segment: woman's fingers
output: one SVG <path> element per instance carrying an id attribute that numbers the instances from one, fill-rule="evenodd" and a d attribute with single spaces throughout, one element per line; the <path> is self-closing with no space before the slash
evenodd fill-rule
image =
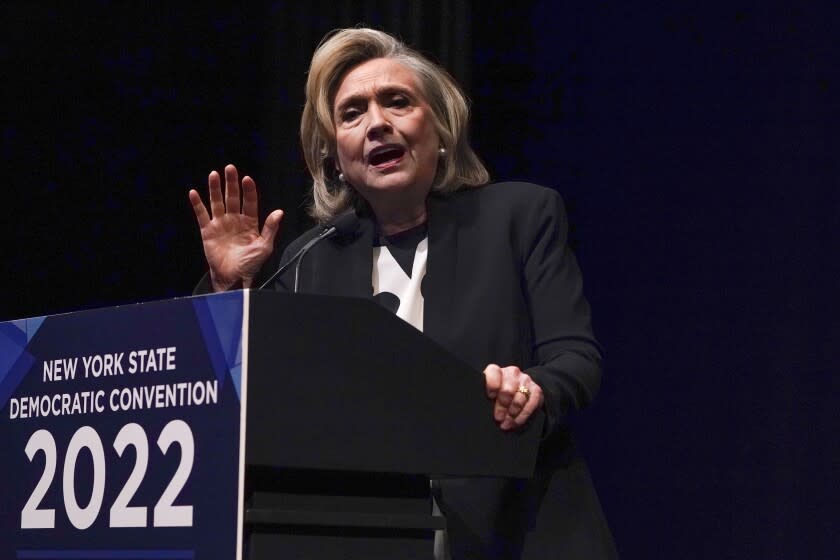
<path id="1" fill-rule="evenodd" d="M 513 396 L 513 398 L 509 405 L 507 409 L 507 415 L 513 418 L 517 417 L 523 410 L 526 405 L 530 399 L 530 395 L 526 395 L 525 393 L 517 391 Z"/>
<path id="2" fill-rule="evenodd" d="M 217 218 L 223 216 L 225 212 L 225 208 L 222 197 L 221 188 L 221 182 L 219 174 L 214 170 L 208 175 L 208 187 L 210 200 L 211 218 Z"/>
<path id="3" fill-rule="evenodd" d="M 255 182 L 248 175 L 242 178 L 242 212 L 244 215 L 256 218 L 258 217 L 258 197 Z"/>
<path id="4" fill-rule="evenodd" d="M 543 399 L 543 393 L 541 388 L 537 384 L 532 382 L 529 387 L 529 394 L 521 410 L 516 414 L 511 415 L 511 421 L 513 425 L 509 425 L 508 428 L 515 427 L 519 427 L 525 424 L 534 412 L 542 405 Z"/>
<path id="5" fill-rule="evenodd" d="M 542 389 L 524 372 L 514 365 L 503 368 L 491 363 L 484 370 L 488 398 L 494 399 L 493 415 L 496 421 L 500 423 L 500 428 L 506 430 L 517 428 L 525 424 L 536 409 L 542 405 L 543 399 Z"/>
<path id="6" fill-rule="evenodd" d="M 238 172 L 234 165 L 229 164 L 224 168 L 225 180 L 225 200 L 226 210 L 228 213 L 237 214 L 241 213 L 240 190 Z"/>
<path id="7" fill-rule="evenodd" d="M 502 376 L 501 368 L 495 364 L 489 364 L 484 370 L 486 385 L 486 393 L 488 398 L 495 399 L 501 386 Z"/>
<path id="8" fill-rule="evenodd" d="M 520 387 L 524 387 L 531 379 L 516 366 L 510 366 L 502 369 L 502 385 L 496 401 L 496 409 L 494 413 L 495 418 L 500 422 L 503 429 L 509 429 L 512 425 L 512 419 L 516 417 L 522 409 L 527 400 L 529 395 L 520 391 Z"/>
<path id="9" fill-rule="evenodd" d="M 204 204 L 199 194 L 195 189 L 191 189 L 188 194 L 190 202 L 192 206 L 200 229 L 205 227 L 210 221 L 210 217 Z"/>
<path id="10" fill-rule="evenodd" d="M 497 399 L 500 402 L 507 408 L 511 405 L 521 384 L 520 378 L 523 376 L 527 377 L 518 367 L 513 366 L 502 368 L 502 384 Z"/>
<path id="11" fill-rule="evenodd" d="M 189 196 L 200 227 L 204 226 L 210 219 L 223 217 L 226 213 L 235 214 L 242 213 L 250 217 L 257 218 L 258 198 L 254 181 L 249 176 L 243 177 L 241 191 L 237 168 L 229 163 L 224 170 L 225 185 L 222 193 L 221 178 L 218 172 L 214 170 L 208 176 L 208 187 L 210 202 L 210 214 L 201 202 L 200 195 L 195 191 L 191 191 Z M 242 193 L 243 199 L 239 200 Z"/>
<path id="12" fill-rule="evenodd" d="M 261 236 L 268 247 L 273 247 L 274 241 L 284 214 L 282 210 L 275 210 L 267 217 L 261 232 Z"/>
<path id="13" fill-rule="evenodd" d="M 208 175 L 208 186 L 210 201 L 210 213 L 205 207 L 198 192 L 192 188 L 189 193 L 189 198 L 200 227 L 202 229 L 214 223 L 216 232 L 239 234 L 247 230 L 256 236 L 266 238 L 272 245 L 283 215 L 282 211 L 276 209 L 267 219 L 260 234 L 257 228 L 258 220 L 258 196 L 255 183 L 250 176 L 243 176 L 240 189 L 238 171 L 234 165 L 229 164 L 224 168 L 225 183 L 224 196 L 222 191 L 220 174 L 214 170 Z"/>

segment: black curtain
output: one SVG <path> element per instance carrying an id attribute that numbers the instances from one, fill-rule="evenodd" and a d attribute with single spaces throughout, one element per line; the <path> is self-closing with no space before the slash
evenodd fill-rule
<path id="1" fill-rule="evenodd" d="M 245 4 L 121 4 L 99 3 L 70 8 L 59 3 L 5 3 L 0 9 L 4 35 L 0 59 L 6 80 L 2 92 L 4 170 L 9 179 L 5 199 L 15 218 L 4 222 L 5 288 L 0 317 L 11 318 L 186 294 L 205 268 L 198 233 L 185 195 L 190 186 L 206 192 L 206 174 L 231 162 L 255 178 L 261 193 L 261 214 L 280 206 L 287 211 L 280 243 L 286 243 L 311 224 L 304 211 L 310 183 L 301 152 L 298 133 L 305 77 L 311 55 L 326 32 L 342 27 L 366 25 L 394 33 L 447 67 L 468 88 L 472 22 L 469 2 L 363 2 L 318 0 L 309 2 L 257 2 Z"/>

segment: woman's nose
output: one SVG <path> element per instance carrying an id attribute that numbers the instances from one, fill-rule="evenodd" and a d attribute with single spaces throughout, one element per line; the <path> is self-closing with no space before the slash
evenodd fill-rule
<path id="1" fill-rule="evenodd" d="M 369 109 L 369 124 L 367 134 L 369 139 L 374 138 L 384 133 L 391 132 L 392 128 L 385 112 L 379 105 L 374 103 Z"/>

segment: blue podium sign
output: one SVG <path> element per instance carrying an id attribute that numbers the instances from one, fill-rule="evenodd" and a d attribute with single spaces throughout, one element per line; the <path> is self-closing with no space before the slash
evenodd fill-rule
<path id="1" fill-rule="evenodd" d="M 247 355 L 247 292 L 232 292 L 0 323 L 0 473 L 4 485 L 0 502 L 0 559 L 166 559 L 241 558 L 244 479 L 244 450 Z"/>

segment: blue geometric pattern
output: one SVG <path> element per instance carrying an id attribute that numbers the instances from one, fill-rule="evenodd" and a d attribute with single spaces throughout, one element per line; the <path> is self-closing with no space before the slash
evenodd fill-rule
<path id="1" fill-rule="evenodd" d="M 3 408 L 35 361 L 34 357 L 27 351 L 27 345 L 44 322 L 45 317 L 30 318 L 0 323 L 0 408 Z"/>
<path id="2" fill-rule="evenodd" d="M 26 334 L 26 341 L 29 342 L 37 332 L 46 318 L 46 316 L 39 316 L 41 317 L 36 317 L 12 321 L 13 324 Z"/>
<path id="3" fill-rule="evenodd" d="M 192 298 L 193 306 L 210 360 L 219 383 L 223 386 L 225 379 L 230 376 L 237 395 L 241 400 L 241 367 L 242 355 L 241 342 L 244 293 L 237 291 Z"/>

